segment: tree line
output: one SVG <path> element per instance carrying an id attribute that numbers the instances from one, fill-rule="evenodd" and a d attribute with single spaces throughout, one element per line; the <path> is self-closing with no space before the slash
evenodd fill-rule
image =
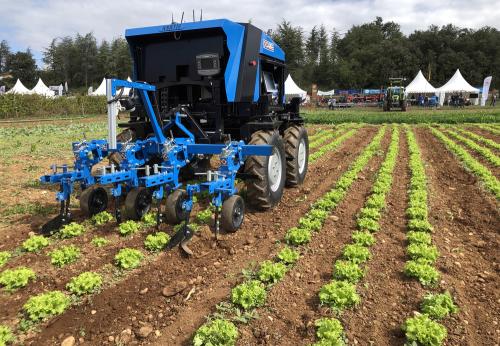
<path id="1" fill-rule="evenodd" d="M 380 88 L 385 85 L 390 77 L 405 77 L 410 81 L 420 69 L 434 86 L 438 87 L 445 83 L 458 67 L 472 86 L 481 86 L 485 76 L 493 75 L 492 87 L 500 89 L 500 30 L 490 27 L 483 27 L 477 30 L 457 27 L 451 24 L 440 27 L 434 25 L 424 30 L 417 30 L 408 35 L 402 33 L 400 25 L 391 21 L 385 22 L 378 16 L 373 22 L 353 26 L 345 33 L 319 25 L 306 32 L 303 28 L 284 20 L 275 29 L 267 31 L 285 51 L 288 68 L 296 82 L 303 88 L 309 90 L 314 82 L 321 90 L 338 89 Z M 131 75 L 131 59 L 126 41 L 122 38 L 98 42 L 92 33 L 53 39 L 43 53 L 44 68 L 38 67 L 29 48 L 24 52 L 11 52 L 7 41 L 0 41 L 0 74 L 13 76 L 0 82 L 10 87 L 19 77 L 27 87 L 33 87 L 39 76 L 48 84 L 56 85 L 67 81 L 71 89 L 86 88 L 98 85 L 104 76 L 123 78 Z"/>
<path id="2" fill-rule="evenodd" d="M 465 79 L 474 86 L 482 86 L 485 76 L 493 75 L 492 87 L 500 88 L 500 30 L 490 27 L 483 27 L 476 30 L 458 27 L 451 24 L 440 27 L 433 25 L 425 30 L 417 30 L 408 35 L 403 34 L 399 24 L 391 21 L 385 22 L 379 16 L 373 22 L 353 26 L 342 36 L 336 29 L 328 31 L 324 25 L 315 26 L 308 32 L 284 20 L 273 30 L 269 32 L 277 43 L 284 49 L 287 59 L 287 65 L 295 81 L 303 88 L 310 89 L 311 83 L 316 83 L 321 90 L 328 90 L 334 88 L 348 89 L 371 88 L 379 88 L 385 85 L 390 77 L 405 77 L 408 83 L 420 69 L 435 87 L 439 87 L 448 81 L 458 67 Z"/>
<path id="3" fill-rule="evenodd" d="M 47 85 L 56 85 L 68 83 L 70 89 L 78 89 L 85 92 L 89 86 L 98 86 L 104 77 L 111 77 L 126 78 L 132 74 L 132 64 L 126 39 L 116 38 L 111 41 L 103 40 L 99 44 L 92 32 L 84 35 L 76 34 L 74 38 L 69 36 L 52 40 L 48 47 L 43 50 L 43 68 L 38 67 L 30 49 L 23 52 L 11 52 L 7 41 L 0 42 L 0 74 L 12 77 L 5 79 L 5 84 L 10 88 L 19 77 L 26 87 L 32 88 L 40 76 Z"/>

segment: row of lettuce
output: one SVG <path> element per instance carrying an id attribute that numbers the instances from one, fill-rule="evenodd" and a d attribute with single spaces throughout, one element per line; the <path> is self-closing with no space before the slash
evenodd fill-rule
<path id="1" fill-rule="evenodd" d="M 73 303 L 77 302 L 79 297 L 95 293 L 103 288 L 103 273 L 88 271 L 74 277 L 67 283 L 66 288 L 69 294 L 61 291 L 50 291 L 29 298 L 23 307 L 23 317 L 18 328 L 22 331 L 32 327 L 35 323 L 46 320 L 51 317 L 61 314 Z M 52 243 L 56 243 L 60 240 L 73 238 L 81 236 L 90 229 L 108 224 L 115 219 L 110 213 L 105 211 L 80 224 L 74 222 L 65 226 L 58 232 L 50 238 L 37 235 L 33 235 L 26 239 L 18 249 L 0 252 L 0 267 L 6 264 L 11 258 L 21 256 L 26 253 L 39 253 Z M 34 270 L 24 266 L 20 266 L 12 269 L 7 269 L 0 273 L 0 285 L 8 292 L 12 292 L 27 286 L 30 282 L 35 281 L 37 276 Z M 78 261 L 81 257 L 81 250 L 75 245 L 63 245 L 47 253 L 53 265 L 60 268 Z M 123 248 L 118 251 L 114 258 L 115 265 L 121 271 L 130 270 L 138 267 L 147 256 L 142 251 L 132 248 Z M 116 229 L 121 236 L 128 236 L 156 225 L 156 216 L 151 213 L 146 215 L 140 223 L 130 220 L 121 223 Z M 144 247 L 151 253 L 156 253 L 166 249 L 171 237 L 165 232 L 156 232 L 147 235 L 144 241 Z M 322 130 L 310 137 L 315 144 L 313 149 L 333 138 L 344 126 L 340 126 L 335 130 L 330 128 Z M 197 213 L 194 223 L 190 223 L 190 227 L 195 230 L 202 224 L 209 224 L 212 219 L 213 212 L 210 207 Z M 14 341 L 14 335 L 9 327 L 0 324 L 0 345 Z M 333 143 L 326 144 L 331 150 L 354 134 L 356 130 L 349 130 L 347 135 L 343 134 Z M 285 262 L 290 264 L 294 257 L 299 255 L 285 248 L 279 255 Z M 96 247 L 103 247 L 110 243 L 108 239 L 95 235 L 90 242 Z M 324 155 L 328 151 L 319 149 L 315 154 L 316 159 Z M 269 261 L 267 268 L 270 276 L 275 269 Z M 173 227 L 175 232 L 180 226 Z M 263 271 L 267 270 L 265 265 Z"/>
<path id="2" fill-rule="evenodd" d="M 359 173 L 378 150 L 385 132 L 385 127 L 382 127 L 371 142 L 350 167 L 338 180 L 334 188 L 316 201 L 305 215 L 299 219 L 298 226 L 290 228 L 285 234 L 284 239 L 287 245 L 281 249 L 273 260 L 267 260 L 260 263 L 259 268 L 255 273 L 246 273 L 247 280 L 232 289 L 230 301 L 223 304 L 225 313 L 218 313 L 208 317 L 208 321 L 197 330 L 192 343 L 197 346 L 210 345 L 234 345 L 239 336 L 239 331 L 234 322 L 242 321 L 240 316 L 246 314 L 252 317 L 252 311 L 266 303 L 267 293 L 270 288 L 284 277 L 287 271 L 291 269 L 300 256 L 301 251 L 311 240 L 314 233 L 320 231 L 329 215 L 346 196 L 349 188 L 357 178 Z M 317 323 L 329 323 L 325 321 Z"/>
<path id="3" fill-rule="evenodd" d="M 432 288 L 436 287 L 439 280 L 439 273 L 435 266 L 439 253 L 437 247 L 432 244 L 432 236 L 433 228 L 428 218 L 428 198 L 426 174 L 419 147 L 412 129 L 406 129 L 409 155 L 410 181 L 408 195 L 409 199 L 406 213 L 408 218 L 407 249 L 408 260 L 405 265 L 404 271 L 407 276 L 418 280 L 423 286 Z M 429 293 L 424 296 L 420 313 L 407 319 L 403 326 L 408 341 L 422 345 L 436 346 L 443 344 L 447 336 L 447 328 L 438 321 L 458 311 L 449 292 L 435 294 Z"/>
<path id="4" fill-rule="evenodd" d="M 37 323 L 62 313 L 71 305 L 78 302 L 82 296 L 96 293 L 104 288 L 104 266 L 101 271 L 87 271 L 73 277 L 65 286 L 67 292 L 57 290 L 46 292 L 30 297 L 23 306 L 22 317 L 17 328 L 22 332 L 31 328 Z M 94 216 L 83 224 L 74 222 L 67 225 L 50 238 L 38 235 L 32 235 L 22 243 L 21 248 L 11 252 L 4 251 L 0 253 L 0 267 L 7 263 L 11 258 L 27 253 L 40 253 L 52 243 L 56 243 L 60 240 L 78 237 L 97 227 L 106 225 L 114 220 L 113 216 L 105 211 Z M 119 275 L 123 276 L 127 271 L 138 267 L 145 259 L 166 248 L 170 240 L 170 236 L 164 232 L 154 232 L 145 237 L 144 246 L 148 253 L 132 248 L 121 248 L 114 257 L 114 263 Z M 19 266 L 12 269 L 6 269 L 0 273 L 0 285 L 4 287 L 5 291 L 11 293 L 26 286 L 37 279 L 36 271 L 24 266 Z M 80 249 L 75 245 L 62 245 L 47 253 L 52 265 L 60 268 L 76 262 L 82 257 Z M 117 232 L 124 237 L 149 229 L 156 225 L 156 215 L 149 213 L 139 222 L 130 220 L 122 223 L 117 227 Z M 195 217 L 196 221 L 189 225 L 196 230 L 201 224 L 208 224 L 212 217 L 212 210 L 208 208 L 199 212 Z M 14 341 L 14 334 L 8 326 L 0 325 L 0 345 Z M 98 236 L 94 236 L 91 241 L 92 245 L 99 248 L 109 244 L 111 240 Z"/>

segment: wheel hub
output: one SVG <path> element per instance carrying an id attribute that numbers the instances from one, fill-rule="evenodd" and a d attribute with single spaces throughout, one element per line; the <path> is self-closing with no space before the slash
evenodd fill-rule
<path id="1" fill-rule="evenodd" d="M 274 192 L 278 190 L 282 179 L 282 163 L 281 156 L 278 150 L 274 147 L 273 154 L 269 157 L 268 166 L 268 177 L 270 184 L 270 189 Z"/>
<path id="2" fill-rule="evenodd" d="M 305 168 L 306 160 L 306 146 L 303 137 L 299 143 L 298 154 L 297 160 L 298 158 L 298 166 L 299 174 L 302 174 Z"/>

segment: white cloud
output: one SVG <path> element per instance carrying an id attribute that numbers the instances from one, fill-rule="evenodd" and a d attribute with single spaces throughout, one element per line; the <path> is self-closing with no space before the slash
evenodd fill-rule
<path id="1" fill-rule="evenodd" d="M 380 0 L 312 0 L 268 1 L 259 0 L 239 2 L 224 0 L 206 2 L 186 0 L 176 2 L 161 0 L 133 0 L 129 1 L 105 0 L 78 0 L 0 0 L 0 39 L 7 39 L 14 47 L 30 47 L 37 52 L 41 52 L 50 42 L 52 38 L 92 31 L 98 39 L 108 39 L 122 35 L 126 28 L 170 23 L 172 12 L 176 20 L 180 20 L 182 11 L 186 11 L 184 20 L 191 21 L 193 7 L 199 17 L 199 9 L 203 7 L 204 19 L 226 18 L 238 21 L 247 21 L 251 19 L 254 24 L 262 29 L 275 28 L 277 23 L 285 19 L 308 30 L 315 25 L 324 24 L 330 29 L 335 28 L 343 33 L 353 25 L 371 21 L 377 16 L 400 23 L 404 32 L 409 33 L 416 29 L 424 29 L 431 24 L 441 25 L 451 23 L 458 26 L 476 28 L 486 25 L 498 27 L 500 20 L 500 6 L 490 0 L 421 1 L 413 0 L 398 1 Z"/>

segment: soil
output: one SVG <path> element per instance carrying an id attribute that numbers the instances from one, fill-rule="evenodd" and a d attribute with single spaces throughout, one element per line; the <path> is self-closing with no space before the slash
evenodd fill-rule
<path id="1" fill-rule="evenodd" d="M 462 167 L 457 159 L 428 130 L 418 129 L 418 140 L 426 166 L 426 172 L 428 176 L 430 207 L 429 219 L 434 228 L 433 240 L 441 254 L 438 260 L 438 269 L 442 275 L 440 288 L 450 290 L 461 312 L 443 322 L 448 328 L 448 345 L 494 345 L 499 343 L 500 331 L 498 327 L 500 312 L 500 303 L 498 286 L 500 267 L 500 240 L 499 236 L 500 224 L 500 214 L 497 202 L 492 195 L 483 189 L 477 179 Z"/>
<path id="2" fill-rule="evenodd" d="M 196 253 L 190 259 L 176 249 L 152 256 L 138 269 L 119 276 L 113 268 L 107 269 L 117 251 L 125 246 L 143 249 L 142 243 L 149 229 L 131 237 L 120 237 L 113 231 L 114 225 L 102 227 L 83 236 L 58 242 L 38 254 L 24 254 L 9 261 L 5 268 L 28 264 L 40 274 L 36 282 L 12 294 L 0 292 L 0 323 L 11 325 L 19 321 L 21 307 L 29 296 L 46 290 L 63 289 L 70 278 L 85 270 L 97 270 L 105 274 L 107 285 L 101 292 L 83 299 L 63 314 L 41 325 L 38 329 L 23 336 L 21 341 L 27 345 L 59 345 L 67 336 L 74 336 L 80 345 L 189 345 L 195 331 L 215 309 L 216 305 L 228 299 L 232 287 L 242 281 L 241 271 L 274 256 L 287 229 L 294 226 L 315 200 L 331 189 L 337 179 L 374 136 L 377 126 L 365 126 L 335 150 L 328 153 L 311 165 L 305 184 L 298 188 L 286 190 L 282 200 L 274 210 L 265 212 L 248 211 L 242 228 L 236 233 L 220 235 L 218 243 L 214 242 L 213 235 L 207 226 L 203 227 L 188 246 Z M 377 242 L 372 248 L 373 257 L 368 263 L 368 274 L 357 287 L 363 301 L 360 306 L 343 314 L 341 318 L 350 344 L 401 345 L 405 340 L 399 326 L 417 310 L 424 293 L 450 290 L 460 309 L 459 313 L 442 321 L 449 333 L 446 345 L 497 345 L 500 339 L 500 303 L 498 286 L 500 269 L 499 246 L 500 214 L 497 202 L 428 129 L 414 127 L 428 176 L 430 220 L 435 229 L 433 240 L 440 252 L 437 267 L 441 274 L 441 281 L 437 287 L 429 289 L 403 276 L 402 269 L 406 260 L 405 248 L 408 160 L 406 137 L 401 130 L 399 158 L 394 173 L 393 187 L 387 198 L 387 208 L 381 220 L 381 231 L 376 234 Z M 332 314 L 319 306 L 317 295 L 320 287 L 331 279 L 333 263 L 355 229 L 355 217 L 368 195 L 376 172 L 384 156 L 380 155 L 373 158 L 322 229 L 304 249 L 300 260 L 284 279 L 269 291 L 266 307 L 258 310 L 260 317 L 246 325 L 239 324 L 240 334 L 239 345 L 298 345 L 315 342 L 313 320 Z M 0 231 L 0 250 L 14 249 L 49 216 L 25 216 L 10 221 Z M 83 255 L 77 263 L 58 269 L 51 265 L 47 252 L 63 244 L 78 244 Z M 108 246 L 97 249 L 89 242 L 95 234 L 112 240 Z M 34 188 L 31 200 L 45 202 L 53 193 L 42 194 L 43 190 Z M 473 127 L 472 131 L 498 141 L 499 137 Z M 4 176 L 15 174 L 9 168 L 1 171 Z M 170 234 L 173 227 L 165 225 L 161 228 Z M 389 137 L 387 133 L 382 148 L 387 148 Z M 84 219 L 75 213 L 78 222 Z"/>
<path id="3" fill-rule="evenodd" d="M 500 143 L 500 136 L 497 135 L 491 132 L 484 129 L 482 129 L 476 126 L 466 127 L 467 130 L 475 133 L 484 137 L 495 141 L 498 143 Z"/>
<path id="4" fill-rule="evenodd" d="M 322 286 L 330 281 L 332 277 L 332 266 L 335 260 L 340 256 L 342 248 L 350 239 L 352 232 L 356 229 L 355 218 L 369 193 L 376 173 L 385 155 L 376 155 L 369 163 L 360 174 L 359 178 L 352 185 L 347 196 L 332 213 L 320 232 L 315 234 L 302 256 L 296 264 L 286 275 L 284 279 L 271 288 L 267 299 L 265 308 L 258 309 L 257 314 L 261 317 L 241 329 L 241 336 L 237 345 L 254 345 L 258 344 L 275 345 L 295 345 L 308 344 L 314 341 L 314 321 L 325 313 L 319 306 L 318 292 Z M 382 144 L 384 153 L 389 143 L 390 131 L 387 131 Z"/>
<path id="5" fill-rule="evenodd" d="M 190 340 L 194 331 L 204 320 L 204 316 L 213 311 L 215 305 L 227 297 L 231 288 L 240 280 L 239 272 L 253 263 L 272 256 L 278 247 L 277 240 L 282 238 L 287 229 L 297 224 L 298 218 L 306 212 L 310 203 L 330 189 L 336 178 L 347 166 L 354 156 L 374 135 L 376 128 L 366 127 L 359 130 L 359 134 L 345 141 L 336 151 L 327 154 L 311 166 L 305 184 L 299 189 L 288 189 L 279 205 L 270 212 L 260 213 L 248 212 L 243 227 L 236 233 L 223 235 L 215 249 L 212 234 L 206 229 L 191 242 L 190 247 L 195 253 L 194 258 L 187 258 L 177 251 L 172 251 L 160 254 L 155 260 L 132 273 L 113 287 L 102 291 L 90 300 L 72 308 L 62 315 L 54 319 L 34 337 L 27 340 L 26 344 L 41 345 L 50 345 L 59 343 L 63 337 L 84 332 L 86 343 L 94 345 L 111 344 L 108 337 L 119 338 L 120 333 L 129 329 L 137 333 L 142 325 L 150 325 L 158 332 L 136 342 L 150 344 L 157 334 L 162 335 L 159 344 L 181 344 Z M 161 294 L 164 289 L 168 291 L 178 291 L 180 293 L 167 298 Z M 148 292 L 142 293 L 146 287 Z"/>

